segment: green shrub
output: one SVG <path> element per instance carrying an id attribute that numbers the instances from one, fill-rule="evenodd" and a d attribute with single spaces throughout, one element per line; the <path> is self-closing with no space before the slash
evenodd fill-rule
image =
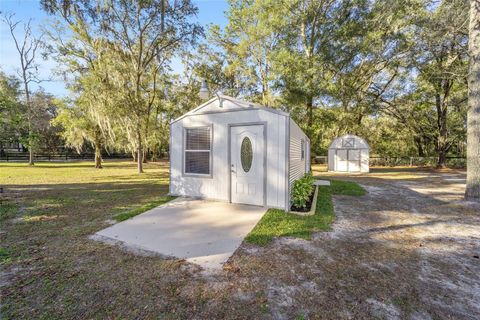
<path id="1" fill-rule="evenodd" d="M 314 188 L 313 182 L 315 181 L 311 173 L 306 173 L 303 177 L 295 181 L 292 188 L 292 203 L 294 207 L 301 208 L 305 208 L 308 200 L 309 200 Z"/>

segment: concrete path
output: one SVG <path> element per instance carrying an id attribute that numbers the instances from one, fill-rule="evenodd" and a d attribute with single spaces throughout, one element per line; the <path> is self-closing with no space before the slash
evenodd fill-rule
<path id="1" fill-rule="evenodd" d="M 243 241 L 244 237 L 249 233 L 265 213 L 266 208 L 262 207 L 192 199 L 179 198 L 166 204 L 100 231 L 95 235 L 122 242 L 125 245 L 179 258 L 183 258 L 190 262 L 196 263 L 207 269 L 221 269 L 223 265 Z"/>
<path id="2" fill-rule="evenodd" d="M 330 186 L 331 184 L 329 180 L 315 180 L 313 184 L 317 186 Z"/>

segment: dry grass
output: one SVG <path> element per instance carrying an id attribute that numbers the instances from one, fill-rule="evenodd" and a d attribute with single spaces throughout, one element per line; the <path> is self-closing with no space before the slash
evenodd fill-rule
<path id="1" fill-rule="evenodd" d="M 8 191 L 8 203 L 15 205 L 15 212 L 0 222 L 0 289 L 2 309 L 0 318 L 11 319 L 106 318 L 229 319 L 369 319 L 374 318 L 471 319 L 480 317 L 478 302 L 480 284 L 479 239 L 480 218 L 478 208 L 470 207 L 461 201 L 462 186 L 454 178 L 463 174 L 454 171 L 442 172 L 405 169 L 373 172 L 369 175 L 343 176 L 335 175 L 335 179 L 353 180 L 362 184 L 368 193 L 363 197 L 333 196 L 337 219 L 331 232 L 315 233 L 311 241 L 289 238 L 278 238 L 265 247 L 243 244 L 230 260 L 224 271 L 218 274 L 204 274 L 195 266 L 182 261 L 131 253 L 116 247 L 89 240 L 88 236 L 105 227 L 116 214 L 140 207 L 165 195 L 168 181 L 168 163 L 148 163 L 145 175 L 136 175 L 134 164 L 127 162 L 113 162 L 100 171 L 92 169 L 88 163 L 45 164 L 30 168 L 22 164 L 0 165 L 0 182 Z"/>

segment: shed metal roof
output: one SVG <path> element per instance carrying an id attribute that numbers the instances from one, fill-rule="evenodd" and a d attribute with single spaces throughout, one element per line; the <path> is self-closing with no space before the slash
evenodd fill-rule
<path id="1" fill-rule="evenodd" d="M 171 121 L 171 125 L 172 124 L 188 116 L 206 114 L 228 112 L 238 111 L 255 110 L 263 110 L 277 114 L 285 116 L 290 116 L 290 114 L 286 112 L 276 109 L 264 106 L 259 104 L 246 101 L 235 98 L 225 95 L 221 94 L 217 94 L 216 96 L 197 107 L 193 109 L 179 117 Z M 201 110 L 205 107 L 209 105 L 216 100 L 225 100 L 229 101 L 238 106 L 238 108 L 227 110 L 210 111 L 202 112 Z"/>
<path id="2" fill-rule="evenodd" d="M 350 134 L 346 134 L 333 140 L 334 141 L 330 144 L 329 149 L 342 149 L 346 148 L 357 149 L 370 149 L 370 148 L 367 142 L 362 138 L 355 135 Z"/>

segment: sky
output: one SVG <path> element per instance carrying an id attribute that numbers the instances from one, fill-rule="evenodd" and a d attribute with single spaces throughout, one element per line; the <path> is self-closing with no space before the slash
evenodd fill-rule
<path id="1" fill-rule="evenodd" d="M 48 26 L 50 18 L 41 8 L 38 0 L 0 0 L 0 12 L 15 13 L 15 19 L 25 21 L 32 19 L 31 23 L 34 31 L 37 34 L 42 26 Z M 199 23 L 205 27 L 211 24 L 217 24 L 224 27 L 227 23 L 225 16 L 225 12 L 228 8 L 227 0 L 193 0 L 199 10 L 197 17 Z M 14 74 L 18 71 L 19 61 L 19 57 L 9 30 L 3 21 L 0 24 L 0 69 L 7 74 Z M 57 96 L 66 96 L 68 93 L 62 80 L 58 80 L 43 82 L 39 85 L 46 91 Z M 55 68 L 56 64 L 51 60 L 43 60 L 39 57 L 39 79 L 47 79 L 51 77 L 51 70 Z M 172 66 L 175 72 L 180 73 L 182 70 L 181 62 L 177 59 L 172 60 Z M 17 38 L 23 38 L 23 28 L 19 26 L 16 33 Z M 34 84 L 33 89 L 38 89 L 38 85 Z"/>

